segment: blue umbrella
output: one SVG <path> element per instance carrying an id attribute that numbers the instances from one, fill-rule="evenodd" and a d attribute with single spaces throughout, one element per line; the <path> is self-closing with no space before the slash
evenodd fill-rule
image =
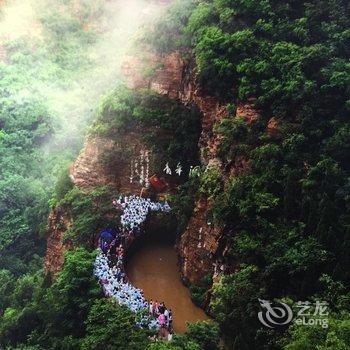
<path id="1" fill-rule="evenodd" d="M 102 231 L 100 234 L 100 238 L 105 239 L 112 239 L 113 237 L 112 233 L 107 231 Z"/>

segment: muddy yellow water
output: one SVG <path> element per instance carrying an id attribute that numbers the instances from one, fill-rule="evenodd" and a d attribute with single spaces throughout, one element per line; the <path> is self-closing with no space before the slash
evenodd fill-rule
<path id="1" fill-rule="evenodd" d="M 175 332 L 186 332 L 186 322 L 195 322 L 199 320 L 204 320 L 209 318 L 204 311 L 193 304 L 191 300 L 189 290 L 181 283 L 177 260 L 177 254 L 175 250 L 171 245 L 159 243 L 151 243 L 142 246 L 131 256 L 127 264 L 126 268 L 129 279 L 133 284 L 144 291 L 146 299 L 160 302 L 164 301 L 167 308 L 172 310 L 173 314 L 173 324 Z"/>

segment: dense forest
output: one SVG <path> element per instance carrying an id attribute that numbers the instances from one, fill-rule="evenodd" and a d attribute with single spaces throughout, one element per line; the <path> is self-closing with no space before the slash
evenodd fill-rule
<path id="1" fill-rule="evenodd" d="M 348 123 L 350 89 L 349 52 L 349 3 L 344 1 L 219 1 L 179 2 L 146 38 L 158 52 L 167 52 L 178 49 L 194 56 L 201 88 L 227 103 L 234 117 L 237 101 L 254 97 L 262 117 L 248 125 L 242 119 L 229 118 L 217 125 L 217 132 L 222 136 L 218 152 L 224 164 L 229 164 L 236 156 L 243 156 L 251 160 L 251 172 L 229 179 L 223 189 L 220 177 L 212 176 L 209 191 L 213 198 L 213 218 L 225 229 L 230 245 L 230 256 L 238 267 L 236 273 L 224 277 L 213 287 L 210 307 L 225 334 L 229 334 L 234 349 L 282 348 L 291 349 L 344 349 L 349 347 L 349 237 L 348 226 L 349 210 L 347 189 L 349 176 Z M 331 309 L 329 330 L 315 327 L 293 326 L 285 334 L 261 328 L 256 317 L 256 301 L 259 297 L 284 300 L 292 305 L 293 301 L 321 299 L 328 302 Z M 266 125 L 271 115 L 279 119 L 279 136 L 274 138 L 266 132 Z"/>
<path id="2" fill-rule="evenodd" d="M 198 110 L 150 91 L 134 92 L 119 82 L 119 60 L 109 60 L 94 54 L 113 45 L 121 45 L 119 32 L 108 33 L 109 24 L 122 18 L 110 18 L 103 1 L 37 1 L 37 19 L 41 29 L 40 37 L 30 41 L 14 36 L 1 43 L 6 52 L 6 60 L 0 62 L 0 349 L 84 349 L 215 350 L 224 345 L 227 349 L 342 350 L 350 349 L 350 181 L 350 125 L 347 117 L 350 111 L 350 3 L 345 0 L 213 0 L 209 1 L 181 0 L 173 1 L 152 25 L 147 23 L 132 43 L 163 56 L 175 51 L 195 63 L 196 80 L 199 88 L 225 105 L 229 115 L 215 125 L 214 130 L 220 140 L 216 154 L 226 169 L 239 157 L 250 160 L 250 171 L 234 175 L 216 171 L 199 171 L 200 177 L 182 176 L 171 199 L 179 235 L 185 229 L 198 193 L 208 198 L 211 204 L 211 218 L 224 234 L 228 250 L 226 257 L 233 271 L 214 281 L 211 275 L 200 285 L 189 286 L 194 300 L 206 308 L 214 321 L 191 324 L 187 333 L 176 335 L 171 342 L 151 341 L 152 331 L 135 328 L 135 316 L 127 308 L 115 305 L 101 297 L 100 287 L 91 272 L 96 253 L 86 235 L 108 226 L 103 215 L 109 211 L 114 189 L 101 187 L 88 192 L 73 187 L 68 175 L 68 164 L 76 157 L 86 133 L 116 139 L 131 129 L 144 130 L 144 141 L 154 148 L 160 168 L 165 161 L 201 168 L 197 145 L 200 132 L 200 116 Z M 258 321 L 259 299 L 281 301 L 297 312 L 297 301 L 310 301 L 313 313 L 316 300 L 328 303 L 328 327 L 295 324 L 277 329 L 267 328 Z M 57 278 L 52 280 L 43 270 L 45 247 L 44 233 L 50 208 L 69 208 L 75 221 L 67 234 L 76 248 L 66 253 L 64 265 Z M 238 103 L 252 99 L 260 117 L 250 123 L 236 116 Z M 278 132 L 272 135 L 266 131 L 271 116 L 278 120 Z M 114 160 L 121 162 L 128 156 L 127 149 Z M 159 141 L 158 129 L 168 135 Z M 108 39 L 99 31 L 104 24 Z M 105 203 L 96 209 L 96 202 Z"/>

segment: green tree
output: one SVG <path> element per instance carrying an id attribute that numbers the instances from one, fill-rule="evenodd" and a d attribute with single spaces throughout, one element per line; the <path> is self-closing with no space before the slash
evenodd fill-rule
<path id="1" fill-rule="evenodd" d="M 133 350 L 146 348 L 149 342 L 148 337 L 148 333 L 144 330 L 135 328 L 135 315 L 125 307 L 121 306 L 117 306 L 109 300 L 104 300 L 103 299 L 95 302 L 90 311 L 87 320 L 87 333 L 82 342 L 81 349 L 86 350 L 113 349 L 128 349 Z"/>

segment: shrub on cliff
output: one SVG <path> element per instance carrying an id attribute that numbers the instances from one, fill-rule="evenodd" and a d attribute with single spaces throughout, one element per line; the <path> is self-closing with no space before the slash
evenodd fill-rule
<path id="1" fill-rule="evenodd" d="M 54 195 L 56 201 L 58 201 L 62 200 L 69 191 L 73 188 L 73 184 L 71 179 L 69 175 L 69 171 L 68 167 L 64 167 L 61 171 L 59 175 L 55 186 Z"/>
<path id="2" fill-rule="evenodd" d="M 220 193 L 223 189 L 223 183 L 221 175 L 219 169 L 218 169 L 214 167 L 208 167 L 204 172 L 201 177 L 200 182 L 199 193 L 205 195 L 208 199 L 212 199 Z"/>
<path id="3" fill-rule="evenodd" d="M 63 238 L 75 246 L 83 246 L 89 248 L 94 247 L 94 239 L 97 232 L 111 225 L 111 226 L 115 225 L 115 221 L 108 216 L 112 211 L 114 214 L 114 208 L 111 200 L 117 196 L 116 191 L 106 186 L 106 187 L 101 186 L 91 189 L 86 189 L 86 190 L 75 187 L 68 192 L 60 202 L 58 202 L 58 206 L 64 208 L 71 217 L 71 223 Z"/>

